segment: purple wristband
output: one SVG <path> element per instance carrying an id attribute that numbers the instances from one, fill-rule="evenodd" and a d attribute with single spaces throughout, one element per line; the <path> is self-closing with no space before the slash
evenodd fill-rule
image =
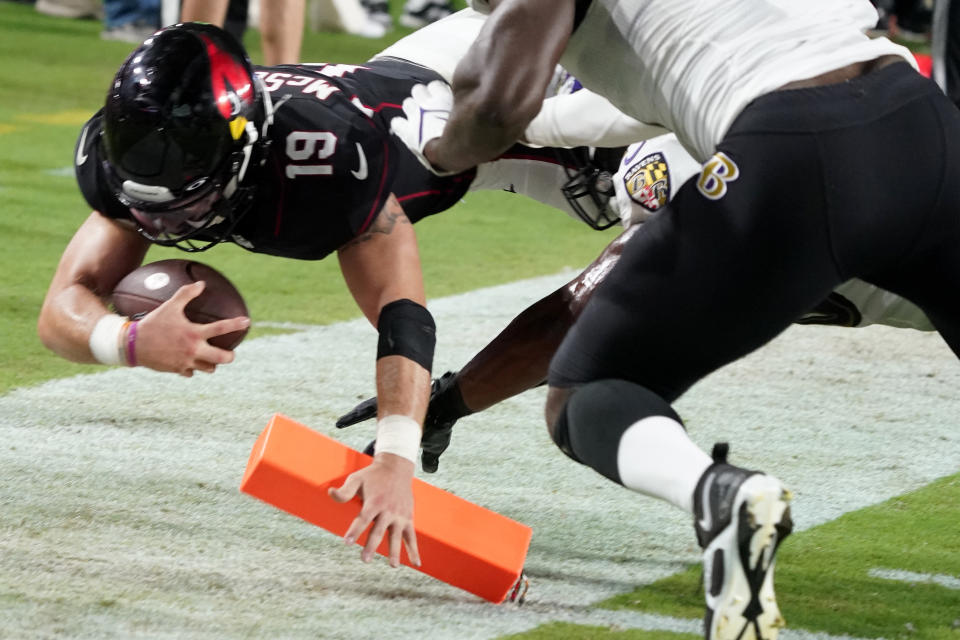
<path id="1" fill-rule="evenodd" d="M 137 367 L 135 348 L 138 321 L 132 321 L 129 327 L 127 336 L 126 347 L 127 363 L 129 367 Z"/>

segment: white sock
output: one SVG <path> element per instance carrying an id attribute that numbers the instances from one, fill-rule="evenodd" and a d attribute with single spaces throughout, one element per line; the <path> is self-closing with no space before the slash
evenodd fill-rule
<path id="1" fill-rule="evenodd" d="M 664 500 L 692 514 L 693 510 L 693 493 L 702 474 L 713 462 L 709 455 L 700 449 L 688 436 L 685 430 L 676 420 L 663 416 L 652 416 L 643 419 L 628 427 L 620 439 L 617 455 L 617 468 L 623 485 L 632 490 Z"/>

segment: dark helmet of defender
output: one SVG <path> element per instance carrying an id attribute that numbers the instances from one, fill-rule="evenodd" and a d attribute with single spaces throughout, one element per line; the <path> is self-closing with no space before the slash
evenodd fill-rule
<path id="1" fill-rule="evenodd" d="M 140 233 L 153 242 L 192 251 L 203 250 L 224 239 L 252 204 L 253 190 L 248 170 L 260 158 L 271 107 L 243 47 L 227 32 L 210 24 L 184 23 L 161 29 L 133 51 L 119 69 L 108 92 L 103 114 L 102 159 L 108 184 L 119 201 L 128 207 L 139 224 Z M 190 240 L 199 237 L 206 241 L 202 246 Z"/>
<path id="2" fill-rule="evenodd" d="M 564 167 L 568 180 L 561 186 L 561 190 L 571 207 L 583 221 L 596 230 L 604 230 L 620 222 L 619 215 L 610 205 L 611 200 L 616 198 L 613 177 L 626 148 L 597 148 L 577 147 L 569 149 L 557 148 L 555 152 L 559 163 Z"/>

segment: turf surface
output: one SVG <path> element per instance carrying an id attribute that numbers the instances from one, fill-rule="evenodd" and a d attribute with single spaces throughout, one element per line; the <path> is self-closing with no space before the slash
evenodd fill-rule
<path id="1" fill-rule="evenodd" d="M 174 635 L 196 637 L 268 636 L 258 621 L 269 620 L 305 637 L 325 637 L 301 612 L 327 612 L 314 602 L 340 579 L 337 562 L 303 570 L 330 545 L 267 511 L 254 509 L 233 495 L 239 455 L 274 398 L 305 413 L 331 389 L 290 375 L 270 381 L 271 400 L 250 399 L 213 421 L 219 430 L 208 450 L 187 417 L 171 415 L 150 392 L 183 389 L 122 372 L 109 373 L 104 383 L 77 378 L 81 393 L 58 409 L 62 387 L 36 387 L 40 382 L 100 370 L 68 364 L 44 350 L 35 336 L 36 315 L 61 250 L 87 211 L 71 177 L 73 146 L 82 122 L 100 105 L 106 85 L 131 46 L 99 40 L 99 23 L 44 17 L 25 4 L 0 1 L 0 264 L 0 394 L 4 437 L 0 572 L 0 609 L 10 612 L 4 628 L 15 637 L 118 637 Z M 782 638 L 840 637 L 939 640 L 960 639 L 960 550 L 956 530 L 960 515 L 960 479 L 955 475 L 876 505 L 868 499 L 838 506 L 817 525 L 795 534 L 783 548 L 778 589 L 791 629 Z M 826 419 L 831 429 L 859 432 L 880 426 L 856 445 L 836 445 L 836 467 L 828 458 L 799 461 L 828 476 L 862 448 L 876 453 L 851 461 L 872 484 L 900 475 L 907 464 L 888 461 L 911 447 L 914 432 L 938 446 L 910 464 L 936 468 L 935 477 L 960 470 L 957 440 L 955 361 L 936 374 L 927 372 L 930 353 L 895 349 L 902 331 L 876 338 L 894 350 L 869 351 L 867 339 L 833 381 L 828 374 L 815 389 L 805 385 L 809 363 L 794 354 L 844 349 L 844 333 L 829 335 L 829 342 L 774 354 L 775 367 L 708 388 L 684 407 L 697 434 L 723 414 L 741 440 L 771 424 L 790 424 L 792 437 L 823 438 L 803 430 Z M 512 482 L 536 481 L 526 493 L 490 494 L 495 506 L 538 525 L 533 556 L 547 586 L 540 605 L 532 598 L 530 620 L 548 621 L 523 637 L 539 638 L 682 639 L 702 613 L 695 548 L 658 550 L 658 532 L 643 531 L 648 544 L 638 553 L 635 536 L 611 533 L 612 524 L 581 517 L 584 503 L 612 495 L 606 483 L 580 485 L 536 499 L 555 479 L 583 472 L 564 459 L 548 456 L 550 474 L 520 476 Z M 585 265 L 608 240 L 559 214 L 507 194 L 477 194 L 451 211 L 417 225 L 430 298 Z M 246 295 L 257 326 L 250 339 L 277 331 L 271 323 L 323 325 L 359 316 L 332 260 L 313 263 L 278 260 L 223 246 L 201 258 L 227 273 Z M 370 615 L 409 600 L 403 637 L 417 637 L 417 616 L 438 614 L 434 637 L 491 637 L 510 614 L 460 600 L 430 583 L 380 587 L 377 573 L 349 593 L 371 596 Z M 377 42 L 336 34 L 306 34 L 304 60 L 358 63 L 403 33 L 402 29 Z M 586 623 L 574 624 L 569 608 L 555 607 L 550 585 L 560 578 L 606 587 L 599 603 L 581 602 Z M 515 421 L 540 434 L 537 404 L 507 405 L 489 419 L 506 430 Z M 370 385 L 359 382 L 310 416 L 323 424 Z M 135 387 L 133 408 L 86 400 L 93 392 Z M 257 603 L 285 604 L 278 594 L 300 589 L 303 607 L 272 618 Z M 484 458 L 489 467 L 471 466 L 469 450 L 449 453 L 448 464 L 483 476 L 500 458 Z M 203 415 L 215 388 L 203 388 L 187 416 Z M 500 626 L 468 629 L 457 623 L 491 616 Z M 631 582 L 604 581 L 619 565 L 630 567 Z M 819 393 L 840 394 L 842 399 L 823 416 Z M 290 573 L 281 580 L 263 569 L 270 562 L 284 563 Z M 784 402 L 754 396 L 757 386 L 781 392 Z M 470 481 L 454 478 L 453 486 L 484 496 Z M 256 33 L 245 39 L 256 61 L 260 53 Z M 913 365 L 890 376 L 888 360 Z M 151 259 L 180 256 L 176 251 L 153 251 Z M 144 448 L 104 447 L 101 443 L 137 443 Z M 164 451 L 182 458 L 168 471 Z M 463 313 L 454 322 L 469 328 L 475 320 Z M 354 353 L 334 355 L 356 369 Z M 642 614 L 654 615 L 660 630 L 651 630 Z M 747 459 L 763 459 L 763 450 L 746 449 Z M 687 527 L 679 522 L 677 536 L 689 543 Z M 521 469 L 539 454 L 506 465 Z M 424 602 L 420 590 L 438 595 L 438 602 Z M 249 569 L 249 576 L 231 574 L 236 565 Z M 246 531 L 233 520 L 238 512 L 245 517 Z M 568 559 L 569 548 L 591 551 Z M 856 417 L 831 423 L 848 410 Z M 248 530 L 264 527 L 251 542 Z"/>

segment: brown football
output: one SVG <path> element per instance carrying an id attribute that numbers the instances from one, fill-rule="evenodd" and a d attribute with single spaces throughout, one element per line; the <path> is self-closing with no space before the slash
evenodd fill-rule
<path id="1" fill-rule="evenodd" d="M 224 275 L 207 265 L 194 261 L 182 259 L 167 259 L 143 265 L 125 276 L 114 289 L 111 301 L 117 313 L 134 318 L 142 317 L 173 296 L 180 287 L 202 280 L 206 285 L 204 291 L 186 306 L 185 311 L 187 318 L 196 323 L 209 323 L 217 320 L 249 315 L 246 305 L 240 292 Z M 222 348 L 232 350 L 241 342 L 247 333 L 247 329 L 217 336 L 209 340 L 210 344 Z"/>

